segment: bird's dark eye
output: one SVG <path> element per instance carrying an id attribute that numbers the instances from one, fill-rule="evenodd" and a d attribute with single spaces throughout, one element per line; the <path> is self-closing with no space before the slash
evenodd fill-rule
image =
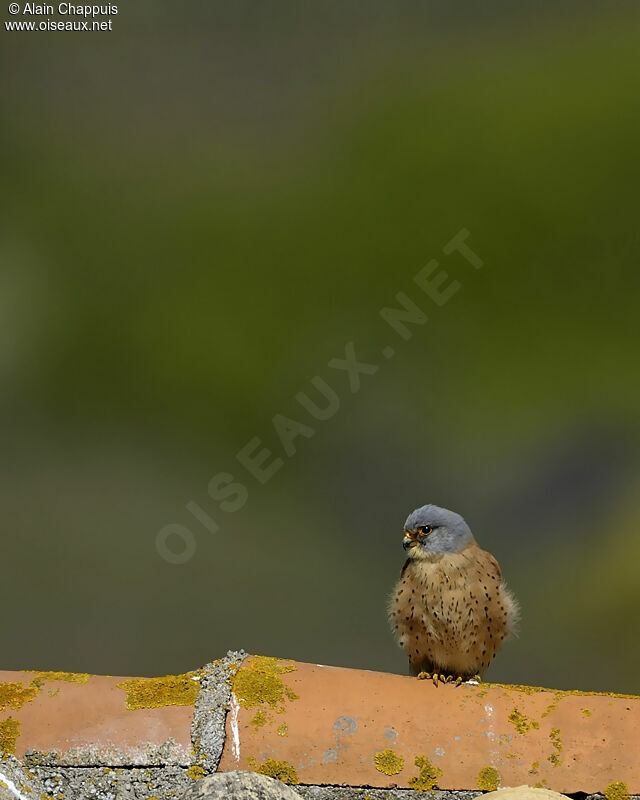
<path id="1" fill-rule="evenodd" d="M 429 525 L 424 525 L 426 526 L 420 526 L 418 529 L 421 534 L 426 535 L 430 534 L 432 532 L 433 528 Z"/>

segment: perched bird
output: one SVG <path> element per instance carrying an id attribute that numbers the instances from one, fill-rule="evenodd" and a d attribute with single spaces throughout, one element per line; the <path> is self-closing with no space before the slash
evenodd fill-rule
<path id="1" fill-rule="evenodd" d="M 425 505 L 411 512 L 405 523 L 403 544 L 408 556 L 389 604 L 389 616 L 395 637 L 408 654 L 411 673 L 422 679 L 432 679 L 435 684 L 455 680 L 457 684 L 472 677 L 478 677 L 487 667 L 505 638 L 514 631 L 518 618 L 518 604 L 503 582 L 498 562 L 491 554 L 479 548 L 465 520 L 457 513 L 432 505 Z"/>

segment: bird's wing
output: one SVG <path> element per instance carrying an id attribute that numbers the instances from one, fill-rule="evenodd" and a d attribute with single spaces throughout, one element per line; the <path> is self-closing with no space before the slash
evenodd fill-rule
<path id="1" fill-rule="evenodd" d="M 483 558 L 483 560 L 486 565 L 487 571 L 496 576 L 499 581 L 502 581 L 501 569 L 497 561 L 494 556 L 490 553 L 486 551 L 481 551 Z"/>
<path id="2" fill-rule="evenodd" d="M 492 554 L 485 551 L 480 551 L 483 566 L 488 574 L 495 578 L 500 590 L 500 598 L 506 612 L 506 626 L 509 634 L 517 634 L 518 625 L 520 614 L 519 605 L 517 600 L 507 587 L 502 578 L 500 566 Z"/>

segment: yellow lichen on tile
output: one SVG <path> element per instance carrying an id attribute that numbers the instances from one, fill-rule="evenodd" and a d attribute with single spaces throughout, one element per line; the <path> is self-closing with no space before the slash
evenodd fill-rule
<path id="1" fill-rule="evenodd" d="M 522 735 L 526 734 L 530 729 L 539 729 L 540 725 L 536 720 L 531 720 L 528 718 L 516 708 L 514 708 L 508 719 L 514 726 L 517 732 Z"/>
<path id="2" fill-rule="evenodd" d="M 529 774 L 535 775 L 536 774 L 540 767 L 540 762 L 537 760 L 533 762 L 529 771 Z"/>
<path id="3" fill-rule="evenodd" d="M 90 676 L 86 673 L 56 672 L 37 672 L 34 678 L 27 684 L 16 682 L 8 682 L 0 683 L 0 711 L 7 709 L 18 710 L 25 704 L 34 700 L 38 695 L 43 685 L 48 681 L 64 681 L 82 684 L 87 682 Z M 49 696 L 55 696 L 60 690 L 56 689 L 48 692 Z"/>
<path id="4" fill-rule="evenodd" d="M 404 766 L 404 757 L 397 754 L 391 749 L 385 749 L 374 754 L 374 762 L 377 770 L 382 773 L 389 776 L 399 774 L 402 770 Z"/>
<path id="5" fill-rule="evenodd" d="M 15 753 L 17 740 L 20 734 L 20 722 L 12 717 L 8 718 L 0 722 L 0 753 L 11 754 Z"/>
<path id="6" fill-rule="evenodd" d="M 584 714 L 587 718 L 588 717 L 592 716 L 592 712 L 591 710 L 587 708 L 583 708 L 582 710 L 583 716 Z"/>
<path id="7" fill-rule="evenodd" d="M 443 775 L 442 770 L 434 766 L 426 756 L 418 755 L 415 759 L 414 763 L 419 769 L 419 774 L 408 781 L 409 786 L 414 789 L 420 791 L 430 791 L 437 787 L 437 780 Z"/>
<path id="8" fill-rule="evenodd" d="M 80 673 L 56 671 L 38 671 L 31 682 L 32 685 L 39 688 L 47 681 L 62 681 L 72 683 L 85 684 L 91 676 L 87 673 Z"/>
<path id="9" fill-rule="evenodd" d="M 552 703 L 548 705 L 546 709 L 541 715 L 542 718 L 546 717 L 557 708 L 559 702 L 562 698 L 564 696 L 563 693 L 558 691 L 554 693 L 554 699 Z"/>
<path id="10" fill-rule="evenodd" d="M 270 758 L 266 759 L 263 763 L 259 765 L 254 757 L 248 759 L 250 768 L 259 773 L 278 780 L 284 783 L 292 785 L 299 784 L 299 779 L 295 767 L 287 762 Z"/>
<path id="11" fill-rule="evenodd" d="M 633 699 L 638 700 L 640 696 L 634 695 L 609 692 L 578 690 L 560 690 L 543 687 L 513 684 L 485 683 L 484 685 L 494 688 L 499 688 L 511 691 L 517 691 L 528 695 L 532 695 L 543 692 L 555 695 L 559 698 L 570 696 L 591 696 L 595 697 L 600 696 L 615 698 Z"/>
<path id="12" fill-rule="evenodd" d="M 267 713 L 263 710 L 258 710 L 251 720 L 251 724 L 253 725 L 256 730 L 261 727 L 267 723 L 268 719 Z"/>
<path id="13" fill-rule="evenodd" d="M 277 729 L 277 734 L 282 737 L 286 737 L 288 734 L 288 724 L 286 723 L 282 723 Z"/>
<path id="14" fill-rule="evenodd" d="M 477 780 L 477 785 L 479 789 L 487 791 L 494 791 L 498 789 L 501 779 L 500 773 L 494 767 L 486 766 L 480 770 Z"/>
<path id="15" fill-rule="evenodd" d="M 0 683 L 0 711 L 9 708 L 18 711 L 22 706 L 31 701 L 38 695 L 39 691 L 37 687 L 23 684 L 19 682 L 6 682 Z"/>
<path id="16" fill-rule="evenodd" d="M 160 677 L 127 679 L 116 685 L 126 692 L 127 708 L 131 710 L 163 707 L 172 705 L 181 706 L 194 705 L 200 688 L 199 678 L 201 673 L 196 671 L 178 675 L 169 675 Z"/>
<path id="17" fill-rule="evenodd" d="M 193 765 L 186 770 L 186 775 L 190 778 L 194 780 L 198 780 L 202 779 L 205 775 L 205 771 L 203 767 L 198 765 Z"/>
<path id="18" fill-rule="evenodd" d="M 289 687 L 285 686 L 281 675 L 297 670 L 295 665 L 282 665 L 277 658 L 262 656 L 253 656 L 246 667 L 242 666 L 232 678 L 232 690 L 242 708 L 251 710 L 265 703 L 279 713 L 283 713 L 285 709 L 285 699 L 294 700 L 298 699 L 298 695 Z"/>
<path id="19" fill-rule="evenodd" d="M 609 784 L 604 793 L 606 800 L 628 800 L 630 795 L 627 784 L 622 781 L 618 781 Z"/>
<path id="20" fill-rule="evenodd" d="M 550 755 L 547 760 L 551 762 L 554 767 L 560 766 L 561 762 L 560 755 L 563 749 L 560 734 L 560 728 L 553 728 L 549 736 L 553 747 L 555 748 L 556 752 Z"/>

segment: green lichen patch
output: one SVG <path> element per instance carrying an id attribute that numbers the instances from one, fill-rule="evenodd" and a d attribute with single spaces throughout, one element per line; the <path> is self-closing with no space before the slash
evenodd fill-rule
<path id="1" fill-rule="evenodd" d="M 552 745 L 556 751 L 549 756 L 547 760 L 555 767 L 559 766 L 561 763 L 561 757 L 560 757 L 563 748 L 560 736 L 560 728 L 553 728 L 549 735 Z"/>
<path id="2" fill-rule="evenodd" d="M 495 791 L 499 787 L 501 779 L 500 773 L 494 767 L 486 766 L 480 770 L 477 780 L 477 785 L 479 789 L 487 791 Z"/>
<path id="3" fill-rule="evenodd" d="M 386 749 L 375 753 L 373 758 L 376 769 L 380 772 L 388 776 L 399 774 L 402 770 L 404 766 L 404 757 L 397 754 L 391 749 Z"/>
<path id="4" fill-rule="evenodd" d="M 539 729 L 540 725 L 538 721 L 530 719 L 516 708 L 514 708 L 508 719 L 514 726 L 517 732 L 522 735 L 526 734 L 530 729 Z"/>
<path id="5" fill-rule="evenodd" d="M 0 712 L 8 708 L 14 710 L 19 710 L 22 706 L 31 701 L 38 695 L 39 691 L 37 687 L 16 682 L 4 682 L 0 684 Z"/>
<path id="6" fill-rule="evenodd" d="M 256 772 L 281 781 L 286 784 L 295 785 L 299 784 L 299 779 L 295 767 L 287 762 L 270 758 L 266 759 L 263 763 L 259 765 L 254 757 L 249 758 L 249 766 Z"/>
<path id="7" fill-rule="evenodd" d="M 165 707 L 170 705 L 183 706 L 194 705 L 197 698 L 200 686 L 199 679 L 200 673 L 196 671 L 178 675 L 169 675 L 161 677 L 128 679 L 116 684 L 126 692 L 127 708 L 131 710 Z"/>
<path id="8" fill-rule="evenodd" d="M 537 759 L 536 761 L 532 762 L 531 767 L 529 770 L 529 774 L 534 775 L 536 775 L 540 767 L 540 763 Z"/>
<path id="9" fill-rule="evenodd" d="M 279 663 L 279 659 L 265 656 L 254 656 L 248 665 L 240 668 L 232 679 L 232 690 L 238 701 L 239 705 L 246 709 L 250 710 L 266 704 L 280 713 L 285 712 L 285 699 L 292 701 L 298 699 L 298 695 L 289 687 L 285 686 L 281 676 L 296 669 L 296 665 L 283 665 Z"/>
<path id="10" fill-rule="evenodd" d="M 604 793 L 606 800 L 629 800 L 630 795 L 627 784 L 622 781 L 618 781 L 609 784 Z"/>
<path id="11" fill-rule="evenodd" d="M 443 775 L 442 770 L 434 766 L 426 756 L 418 755 L 415 759 L 414 764 L 419 770 L 419 774 L 408 781 L 410 787 L 418 791 L 430 791 L 437 787 L 437 781 Z"/>
<path id="12" fill-rule="evenodd" d="M 15 754 L 17 740 L 20 734 L 20 722 L 12 717 L 8 718 L 0 722 L 0 753 L 11 754 Z"/>

